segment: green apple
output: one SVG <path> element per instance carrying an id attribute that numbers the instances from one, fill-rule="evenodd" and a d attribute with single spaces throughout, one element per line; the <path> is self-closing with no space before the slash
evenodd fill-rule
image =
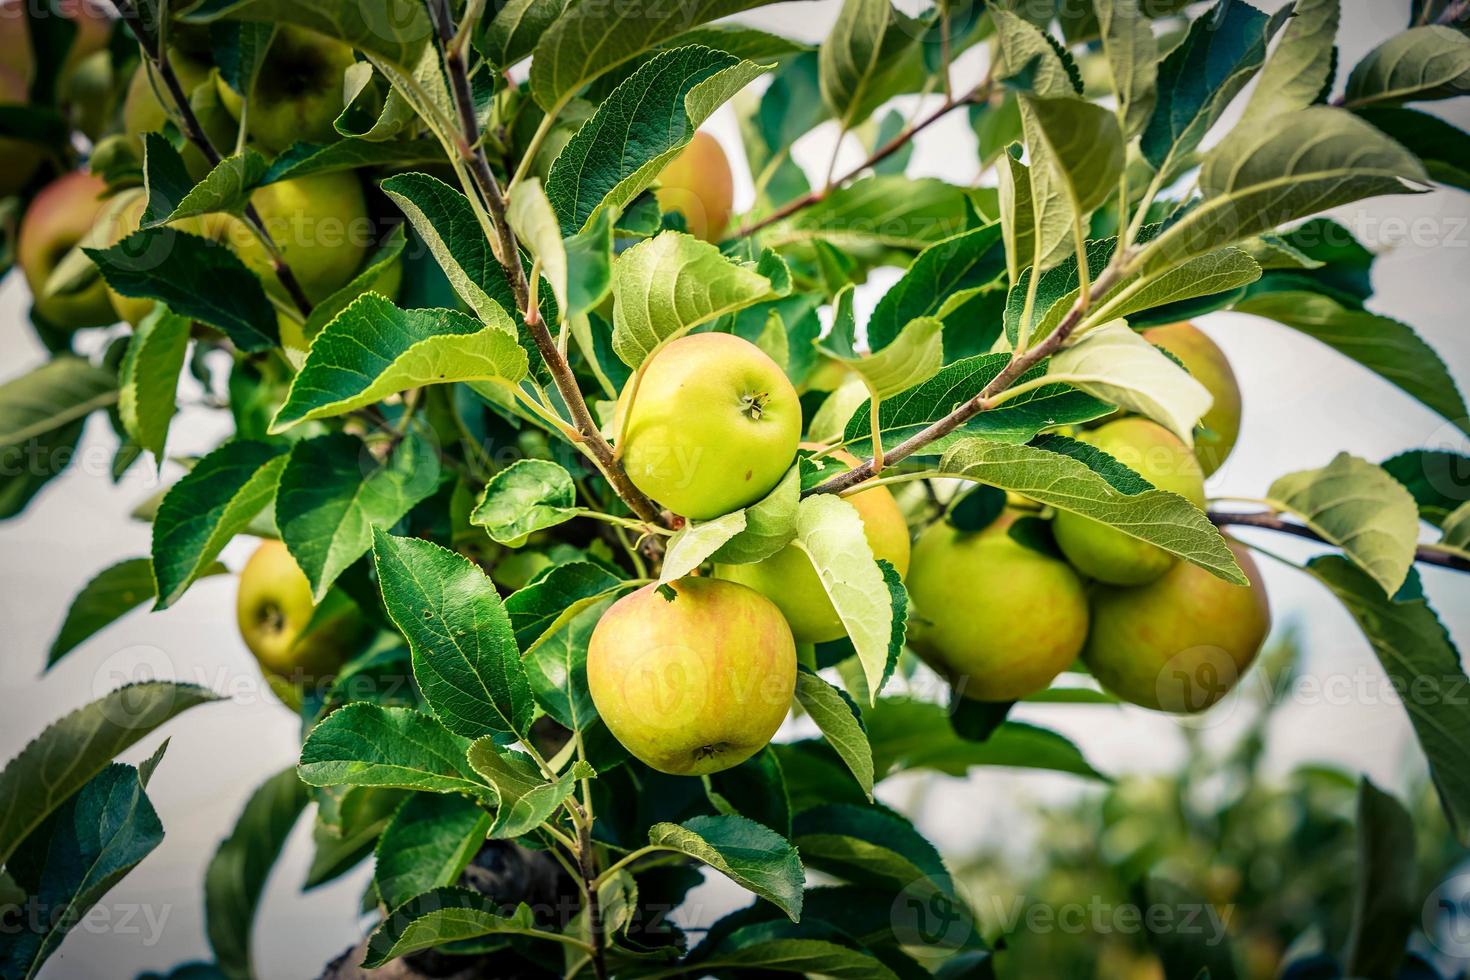
<path id="1" fill-rule="evenodd" d="M 751 587 L 775 603 L 784 615 L 796 640 L 803 643 L 815 643 L 835 640 L 845 635 L 846 631 L 809 557 L 799 548 L 789 545 L 770 557 L 755 563 L 715 566 L 715 576 Z M 864 533 L 875 557 L 889 561 L 902 576 L 908 572 L 910 561 L 910 545 L 908 528 L 901 510 L 887 487 L 875 487 L 845 498 L 858 512 L 863 521 Z M 836 451 L 828 455 L 851 469 L 859 461 L 846 452 Z"/>
<path id="2" fill-rule="evenodd" d="M 42 319 L 61 329 L 71 330 L 115 323 L 116 315 L 108 298 L 105 282 L 98 276 L 79 292 L 63 295 L 44 296 L 47 283 L 58 264 L 88 234 L 107 205 L 105 197 L 106 183 L 100 178 L 80 170 L 62 176 L 42 189 L 32 201 L 21 223 L 16 257 L 35 299 L 35 309 Z"/>
<path id="3" fill-rule="evenodd" d="M 795 645 L 790 631 L 778 608 L 754 590 L 722 580 L 686 577 L 663 587 L 649 585 L 615 602 L 600 619 L 588 643 L 587 683 L 600 716 L 614 736 L 637 758 L 659 771 L 676 775 L 703 775 L 733 767 L 764 748 L 786 717 L 794 691 L 797 668 Z"/>
<path id="4" fill-rule="evenodd" d="M 26 140 L 14 138 L 0 138 L 0 198 L 17 193 L 29 183 L 45 157 L 44 150 L 40 144 Z M 0 63 L 0 103 L 22 105 L 28 102 L 28 87 L 22 76 L 9 66 Z"/>
<path id="5" fill-rule="evenodd" d="M 1138 416 L 1115 420 L 1081 437 L 1140 474 L 1157 488 L 1182 495 L 1202 509 L 1205 505 L 1202 470 L 1192 452 L 1182 441 L 1160 425 Z M 1158 578 L 1174 564 L 1175 558 L 1165 551 L 1098 522 L 1064 510 L 1057 515 L 1053 527 L 1057 542 L 1070 562 L 1086 576 L 1114 585 L 1143 585 Z"/>
<path id="6" fill-rule="evenodd" d="M 1044 689 L 1079 656 L 1088 635 L 1088 604 L 1083 582 L 1066 562 L 1020 541 L 1012 532 L 1022 513 L 1008 509 L 986 528 L 975 532 L 960 531 L 944 520 L 929 527 L 917 539 L 906 584 L 913 604 L 908 625 L 908 643 L 924 660 L 949 679 L 961 695 L 983 701 L 1013 701 Z"/>
<path id="7" fill-rule="evenodd" d="M 357 272 L 374 240 L 375 231 L 358 176 L 352 171 L 338 171 L 271 183 L 253 192 L 251 199 L 265 226 L 310 300 L 319 302 L 348 282 Z M 243 220 L 227 213 L 204 216 L 203 231 L 206 236 L 229 245 L 249 267 L 256 271 L 279 297 L 287 296 L 276 278 L 271 257 Z"/>
<path id="8" fill-rule="evenodd" d="M 344 72 L 356 61 L 351 47 L 301 27 L 283 26 L 277 30 L 249 100 L 248 119 L 249 134 L 267 150 L 280 151 L 297 142 L 322 143 L 337 139 L 333 123 L 344 108 Z M 221 79 L 218 83 L 220 102 L 238 122 L 243 106 L 242 96 Z"/>
<path id="9" fill-rule="evenodd" d="M 1082 657 L 1104 688 L 1132 703 L 1159 710 L 1181 713 L 1203 711 L 1224 696 L 1248 669 L 1269 632 L 1271 619 L 1268 600 L 1256 565 L 1244 548 L 1231 540 L 1230 545 L 1251 585 L 1236 586 L 1191 563 L 1179 562 L 1156 581 L 1138 588 L 1097 587 L 1092 598 L 1092 627 Z"/>
<path id="10" fill-rule="evenodd" d="M 659 174 L 655 196 L 662 210 L 677 212 L 682 215 L 689 233 L 710 242 L 717 242 L 722 238 L 728 223 L 733 201 L 733 178 L 727 157 L 717 140 L 706 132 L 700 131 Z"/>
<path id="11" fill-rule="evenodd" d="M 793 462 L 803 420 L 798 395 L 782 369 L 755 345 L 727 333 L 699 333 L 677 339 L 658 351 L 621 394 L 615 422 L 619 426 L 620 454 L 631 481 L 654 500 L 685 517 L 698 520 L 714 518 L 756 502 L 772 490 Z"/>
<path id="12" fill-rule="evenodd" d="M 143 135 L 160 132 L 173 117 L 171 97 L 163 81 L 145 59 L 134 71 L 128 85 L 123 105 L 123 125 L 125 133 L 131 138 L 139 161 L 143 158 Z M 209 65 L 171 46 L 168 52 L 170 64 L 187 96 L 209 80 L 212 69 Z M 180 152 L 189 174 L 196 179 L 202 178 L 211 168 L 203 152 L 192 144 L 186 144 Z"/>
<path id="13" fill-rule="evenodd" d="M 1242 413 L 1241 391 L 1235 375 L 1223 351 L 1205 333 L 1189 322 L 1180 322 L 1143 331 L 1143 336 L 1151 342 L 1178 357 L 1190 374 L 1210 392 L 1214 399 L 1212 407 L 1201 419 L 1202 432 L 1196 432 L 1194 452 L 1206 477 L 1218 470 L 1233 450 L 1240 432 Z"/>
<path id="14" fill-rule="evenodd" d="M 308 581 L 282 541 L 268 540 L 262 542 L 240 573 L 237 601 L 237 619 L 241 637 L 267 675 L 309 685 L 334 673 L 356 650 L 369 631 L 356 607 L 346 601 L 325 621 L 311 622 L 317 611 Z"/>

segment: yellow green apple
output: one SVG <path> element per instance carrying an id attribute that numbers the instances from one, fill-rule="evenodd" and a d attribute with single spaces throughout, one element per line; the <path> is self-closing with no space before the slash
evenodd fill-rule
<path id="1" fill-rule="evenodd" d="M 1218 470 L 1232 451 L 1238 439 L 1242 417 L 1242 403 L 1240 387 L 1229 362 L 1221 348 L 1205 333 L 1188 321 L 1144 330 L 1144 338 L 1179 358 L 1189 373 L 1213 395 L 1213 406 L 1200 420 L 1203 431 L 1196 431 L 1194 452 L 1206 477 Z"/>
<path id="2" fill-rule="evenodd" d="M 107 205 L 105 197 L 106 183 L 100 178 L 82 171 L 76 171 L 62 176 L 41 190 L 32 201 L 22 220 L 18 238 L 17 259 L 33 295 L 37 314 L 53 326 L 68 330 L 112 324 L 117 318 L 108 298 L 105 282 L 98 276 L 78 292 L 45 296 L 46 285 L 58 264 L 88 234 Z"/>
<path id="3" fill-rule="evenodd" d="M 906 584 L 913 604 L 908 625 L 908 643 L 927 663 L 946 676 L 961 695 L 982 701 L 1011 701 L 1044 689 L 1079 656 L 1088 635 L 1088 599 L 1081 579 L 1065 561 L 1023 543 L 1011 533 L 1022 513 L 1008 509 L 982 531 L 964 532 L 944 521 L 933 524 L 918 537 Z"/>
<path id="4" fill-rule="evenodd" d="M 325 622 L 311 623 L 318 609 L 313 603 L 310 583 L 281 541 L 264 540 L 240 572 L 236 611 L 241 637 L 266 674 L 295 682 L 310 684 L 334 673 L 353 654 L 368 630 L 357 608 L 347 601 Z"/>
<path id="5" fill-rule="evenodd" d="M 774 488 L 794 460 L 802 423 L 799 397 L 781 367 L 755 345 L 727 333 L 699 333 L 676 339 L 657 352 L 624 388 L 614 420 L 619 432 L 619 452 L 632 483 L 660 504 L 685 517 L 698 520 L 717 517 L 760 500 Z"/>
<path id="6" fill-rule="evenodd" d="M 1180 562 L 1153 583 L 1133 588 L 1098 586 L 1091 601 L 1092 625 L 1082 658 L 1103 687 L 1127 701 L 1150 708 L 1179 713 L 1199 712 L 1214 704 L 1232 688 L 1252 663 L 1269 631 L 1271 619 L 1268 600 L 1255 563 L 1245 549 L 1232 540 L 1228 542 L 1251 585 L 1236 586 L 1191 563 Z"/>
<path id="7" fill-rule="evenodd" d="M 816 643 L 839 639 L 846 631 L 810 559 L 805 552 L 792 544 L 773 555 L 757 563 L 715 566 L 715 576 L 751 587 L 767 597 L 782 611 L 797 642 Z M 865 536 L 876 558 L 888 560 L 902 577 L 909 571 L 910 545 L 908 528 L 902 512 L 887 487 L 875 487 L 844 498 L 857 510 L 863 522 Z M 858 465 L 858 460 L 850 454 L 840 450 L 827 455 L 849 468 Z"/>
<path id="8" fill-rule="evenodd" d="M 729 220 L 733 199 L 733 177 L 727 158 L 717 139 L 701 130 L 660 173 L 655 196 L 662 210 L 677 212 L 683 216 L 687 229 L 693 236 L 715 243 L 722 238 Z"/>
<path id="9" fill-rule="evenodd" d="M 1202 471 L 1190 448 L 1162 426 L 1141 417 L 1125 417 L 1082 435 L 1082 439 L 1113 456 L 1159 489 L 1178 493 L 1203 509 L 1205 502 Z M 1175 563 L 1173 555 L 1095 520 L 1061 510 L 1052 524 L 1056 540 L 1068 560 L 1086 576 L 1113 585 L 1143 585 L 1159 577 Z"/>
<path id="10" fill-rule="evenodd" d="M 589 639 L 586 679 L 597 710 L 613 735 L 637 758 L 659 771 L 677 775 L 702 775 L 733 767 L 764 748 L 781 724 L 791 704 L 797 671 L 795 643 L 781 612 L 765 597 L 741 584 L 688 576 L 665 586 L 649 585 L 617 601 L 602 616 Z"/>
<path id="11" fill-rule="evenodd" d="M 343 74 L 355 61 L 352 47 L 301 27 L 283 26 L 276 32 L 249 100 L 247 125 L 251 136 L 266 149 L 280 151 L 297 142 L 322 143 L 337 138 L 333 123 L 343 110 Z M 243 97 L 220 78 L 218 85 L 220 101 L 237 122 L 242 112 Z"/>

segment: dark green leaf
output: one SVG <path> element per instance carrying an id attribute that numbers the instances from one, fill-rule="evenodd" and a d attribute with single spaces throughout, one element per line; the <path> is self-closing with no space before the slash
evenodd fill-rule
<path id="1" fill-rule="evenodd" d="M 1399 977 L 1398 969 L 1420 912 L 1414 824 L 1409 812 L 1390 794 L 1379 789 L 1365 775 L 1359 785 L 1356 826 L 1358 835 L 1358 876 L 1351 933 L 1348 941 L 1347 970 L 1352 977 Z"/>
<path id="2" fill-rule="evenodd" d="M 148 558 L 135 558 L 120 562 L 100 572 L 85 585 L 72 601 L 62 625 L 48 653 L 47 669 L 93 635 L 156 595 L 151 562 Z M 227 572 L 223 565 L 216 563 L 203 572 L 200 577 Z"/>
<path id="3" fill-rule="evenodd" d="M 746 818 L 734 815 L 694 817 L 680 825 L 660 823 L 650 829 L 649 840 L 652 845 L 686 854 L 707 864 L 749 890 L 781 907 L 794 922 L 800 918 L 804 875 L 796 848 L 780 835 Z"/>
<path id="4" fill-rule="evenodd" d="M 388 909 L 395 909 L 419 894 L 454 884 L 484 842 L 491 822 L 491 816 L 473 801 L 459 796 L 415 793 L 401 805 L 382 834 L 376 849 L 377 859 L 374 880 L 379 898 Z"/>
<path id="5" fill-rule="evenodd" d="M 303 746 L 298 771 L 302 780 L 312 786 L 375 786 L 467 795 L 493 801 L 493 792 L 476 776 L 465 758 L 470 741 L 450 732 L 432 716 L 405 708 L 386 708 L 367 703 L 354 703 L 334 711 L 311 731 Z"/>

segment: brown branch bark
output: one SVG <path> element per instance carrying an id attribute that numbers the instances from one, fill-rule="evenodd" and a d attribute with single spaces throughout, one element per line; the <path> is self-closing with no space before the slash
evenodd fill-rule
<path id="1" fill-rule="evenodd" d="M 480 142 L 480 131 L 463 52 L 454 42 L 455 28 L 447 0 L 428 0 L 429 11 L 457 110 L 461 129 L 457 147 L 491 216 L 497 236 L 495 252 L 509 282 L 516 303 L 537 348 L 567 406 L 582 442 L 597 461 L 613 488 L 639 519 L 655 524 L 664 523 L 659 508 L 632 483 L 594 419 L 567 360 L 557 346 L 538 310 L 532 308 L 529 286 L 521 263 L 518 242 L 507 218 L 507 201 Z"/>
<path id="2" fill-rule="evenodd" d="M 1239 526 L 1266 529 L 1326 544 L 1331 544 L 1308 527 L 1284 520 L 1280 516 L 1269 511 L 1242 513 L 1212 510 L 1208 512 L 1209 519 L 1218 526 Z M 1416 562 L 1463 572 L 1470 572 L 1470 562 L 1456 555 L 1420 546 L 1416 551 Z"/>

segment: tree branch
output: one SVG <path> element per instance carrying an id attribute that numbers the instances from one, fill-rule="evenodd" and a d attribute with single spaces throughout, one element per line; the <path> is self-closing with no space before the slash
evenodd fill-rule
<path id="1" fill-rule="evenodd" d="M 919 133 L 958 107 L 988 100 L 994 85 L 988 80 L 958 99 L 947 97 L 941 105 L 928 115 L 914 122 L 876 150 L 863 162 L 840 177 L 787 203 L 771 213 L 738 229 L 727 240 L 744 238 L 821 201 L 835 189 L 852 180 L 900 150 Z"/>
<path id="2" fill-rule="evenodd" d="M 925 446 L 949 434 L 975 416 L 993 407 L 992 400 L 1011 386 L 1019 377 L 1060 348 L 1081 323 L 1089 308 L 1092 295 L 1105 295 L 1118 281 L 1128 257 L 1121 251 L 1094 282 L 1088 292 L 1079 296 L 1063 320 L 1048 336 L 1031 348 L 1013 357 L 1007 365 L 980 393 L 963 403 L 946 416 L 938 420 L 883 454 L 883 465 L 889 465 L 901 461 Z M 836 475 L 805 492 L 803 496 L 819 493 L 840 493 L 877 475 L 878 467 L 872 458 L 852 469 Z"/>
<path id="3" fill-rule="evenodd" d="M 1268 511 L 1244 513 L 1211 510 L 1206 513 L 1211 521 L 1218 526 L 1240 526 L 1266 529 L 1326 544 L 1332 544 L 1308 527 L 1284 520 L 1276 514 Z M 1462 572 L 1470 572 L 1470 561 L 1448 552 L 1421 546 L 1416 550 L 1415 561 Z"/>
<path id="4" fill-rule="evenodd" d="M 184 134 L 201 152 L 212 168 L 224 159 L 203 129 L 192 108 L 189 98 L 157 37 L 148 31 L 133 0 L 111 0 L 121 19 L 127 22 L 143 53 L 166 87 L 178 113 Z M 243 216 L 270 255 L 273 270 L 284 289 L 303 317 L 311 315 L 313 305 L 267 229 L 257 209 L 247 199 Z"/>
<path id="5" fill-rule="evenodd" d="M 594 420 L 570 366 L 556 344 L 538 310 L 532 308 L 531 293 L 520 258 L 518 242 L 507 217 L 507 201 L 480 142 L 480 132 L 462 46 L 453 42 L 457 34 L 447 0 L 426 0 L 462 128 L 455 147 L 469 167 L 474 182 L 490 214 L 498 237 L 493 250 L 505 273 L 524 322 L 568 409 L 583 443 L 618 494 L 640 519 L 653 524 L 664 524 L 659 508 L 633 484 Z"/>

